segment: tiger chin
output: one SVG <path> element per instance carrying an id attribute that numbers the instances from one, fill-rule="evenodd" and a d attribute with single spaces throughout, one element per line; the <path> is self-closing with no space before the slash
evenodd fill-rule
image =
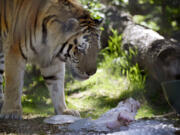
<path id="1" fill-rule="evenodd" d="M 25 63 L 30 63 L 38 66 L 48 88 L 56 114 L 65 114 L 77 116 L 81 116 L 78 111 L 68 109 L 65 102 L 64 87 L 65 63 L 69 65 L 72 70 L 72 74 L 79 80 L 86 80 L 95 73 L 97 69 L 96 62 L 97 57 L 100 46 L 100 27 L 103 20 L 99 20 L 91 18 L 90 13 L 81 6 L 78 1 L 74 0 L 20 0 L 16 1 L 8 0 L 0 0 L 0 107 L 2 104 L 0 119 L 22 119 L 22 111 L 21 98 L 24 80 Z M 2 92 L 3 76 L 4 71 L 5 73 L 5 88 L 4 93 Z"/>

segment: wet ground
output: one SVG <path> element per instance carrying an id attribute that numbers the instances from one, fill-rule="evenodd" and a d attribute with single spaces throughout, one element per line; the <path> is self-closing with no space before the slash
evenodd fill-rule
<path id="1" fill-rule="evenodd" d="M 56 129 L 58 129 L 57 126 L 45 124 L 44 125 L 43 120 L 44 118 L 42 117 L 38 117 L 40 118 L 35 118 L 20 120 L 10 120 L 8 121 L 0 120 L 0 134 L 8 134 L 12 133 L 17 134 L 41 134 L 56 133 L 57 131 L 60 132 Z"/>
<path id="2" fill-rule="evenodd" d="M 74 131 L 68 127 L 73 127 L 69 125 L 60 125 L 62 126 L 56 125 L 51 125 L 43 123 L 44 117 L 38 117 L 34 118 L 29 118 L 31 119 L 26 118 L 22 120 L 18 121 L 13 120 L 13 121 L 7 121 L 0 120 L 0 135 L 3 134 L 23 134 L 27 135 L 36 134 L 43 134 L 41 135 L 47 134 L 68 135 L 102 135 L 106 134 L 113 135 L 180 135 L 180 120 L 179 118 L 175 118 L 165 119 L 164 118 L 158 119 L 144 119 L 138 120 L 132 123 L 127 127 L 121 127 L 121 128 L 114 131 L 107 132 L 105 131 L 97 131 L 92 129 L 84 128 L 79 128 L 79 130 Z"/>

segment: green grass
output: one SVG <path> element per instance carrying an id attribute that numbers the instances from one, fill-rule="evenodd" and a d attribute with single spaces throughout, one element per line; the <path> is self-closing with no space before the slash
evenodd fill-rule
<path id="1" fill-rule="evenodd" d="M 82 117 L 91 117 L 94 119 L 98 117 L 110 109 L 116 106 L 120 101 L 125 99 L 129 97 L 133 97 L 141 102 L 141 107 L 138 112 L 136 118 L 151 117 L 168 111 L 164 108 L 160 109 L 156 107 L 157 108 L 155 108 L 148 103 L 144 96 L 145 90 L 139 85 L 135 83 L 133 85 L 126 77 L 122 76 L 116 77 L 107 70 L 100 67 L 95 75 L 90 78 L 89 80 L 81 82 L 79 81 L 71 81 L 67 82 L 65 87 L 66 93 L 66 101 L 69 108 L 77 110 L 80 112 Z M 44 103 L 41 102 L 37 100 L 37 99 L 32 102 L 33 98 L 36 98 L 34 97 L 33 96 L 32 100 L 23 100 L 23 110 L 25 114 L 38 114 L 42 116 L 46 116 L 53 115 L 54 109 L 53 109 L 51 101 L 49 97 L 47 97 Z M 44 92 L 48 92 L 46 87 L 44 87 Z M 39 99 L 43 99 L 43 95 L 47 95 L 46 94 L 42 94 L 42 97 L 39 95 L 41 98 Z M 37 89 L 40 89 L 37 87 L 36 85 Z M 38 90 L 40 91 L 42 92 L 42 90 Z"/>
<path id="2" fill-rule="evenodd" d="M 112 77 L 114 76 L 110 76 L 103 71 L 103 69 L 99 69 L 96 74 L 88 80 L 83 82 L 80 82 L 76 81 L 72 84 L 73 83 L 68 83 L 66 88 L 67 98 L 68 105 L 70 108 L 77 109 L 80 111 L 83 117 L 91 117 L 95 118 L 109 109 L 113 107 L 117 104 L 119 99 L 120 93 L 127 89 L 125 83 L 123 83 L 124 78 L 116 79 Z"/>
<path id="3" fill-rule="evenodd" d="M 121 101 L 127 98 L 132 97 L 141 102 L 141 107 L 139 110 L 136 118 L 151 117 L 155 115 L 163 114 L 164 113 L 168 111 L 168 109 L 167 108 L 159 107 L 155 107 L 150 104 L 145 97 L 146 90 L 145 89 L 142 85 L 144 85 L 137 82 L 130 82 L 126 77 L 122 76 L 116 77 L 113 75 L 109 73 L 105 69 L 99 68 L 96 74 L 88 80 L 83 82 L 74 81 L 74 83 L 68 83 L 66 86 L 67 102 L 69 107 L 80 111 L 82 117 L 91 117 L 95 119 L 104 113 L 108 110 L 114 107 Z"/>

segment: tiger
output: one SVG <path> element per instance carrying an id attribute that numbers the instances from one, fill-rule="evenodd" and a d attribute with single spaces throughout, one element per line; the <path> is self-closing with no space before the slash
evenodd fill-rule
<path id="1" fill-rule="evenodd" d="M 100 29 L 103 19 L 94 19 L 89 11 L 83 7 L 78 0 L 0 0 L 0 98 L 1 110 L 0 119 L 22 119 L 22 110 L 21 99 L 24 80 L 24 75 L 26 64 L 29 63 L 38 67 L 44 79 L 50 94 L 56 115 L 63 114 L 67 115 L 80 116 L 80 112 L 68 108 L 65 101 L 64 86 L 65 64 L 69 65 L 74 78 L 80 80 L 86 80 L 96 73 L 97 69 L 97 61 L 98 53 L 101 47 L 100 40 L 101 31 Z M 2 87 L 3 81 L 3 72 L 5 80 L 4 93 Z"/>

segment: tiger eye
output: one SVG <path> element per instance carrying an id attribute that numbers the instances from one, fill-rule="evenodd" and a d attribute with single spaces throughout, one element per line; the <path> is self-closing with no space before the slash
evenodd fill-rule
<path id="1" fill-rule="evenodd" d="M 74 39 L 74 44 L 77 45 L 77 39 Z"/>
<path id="2" fill-rule="evenodd" d="M 89 40 L 89 35 L 87 35 L 83 36 L 83 37 L 87 43 Z"/>

